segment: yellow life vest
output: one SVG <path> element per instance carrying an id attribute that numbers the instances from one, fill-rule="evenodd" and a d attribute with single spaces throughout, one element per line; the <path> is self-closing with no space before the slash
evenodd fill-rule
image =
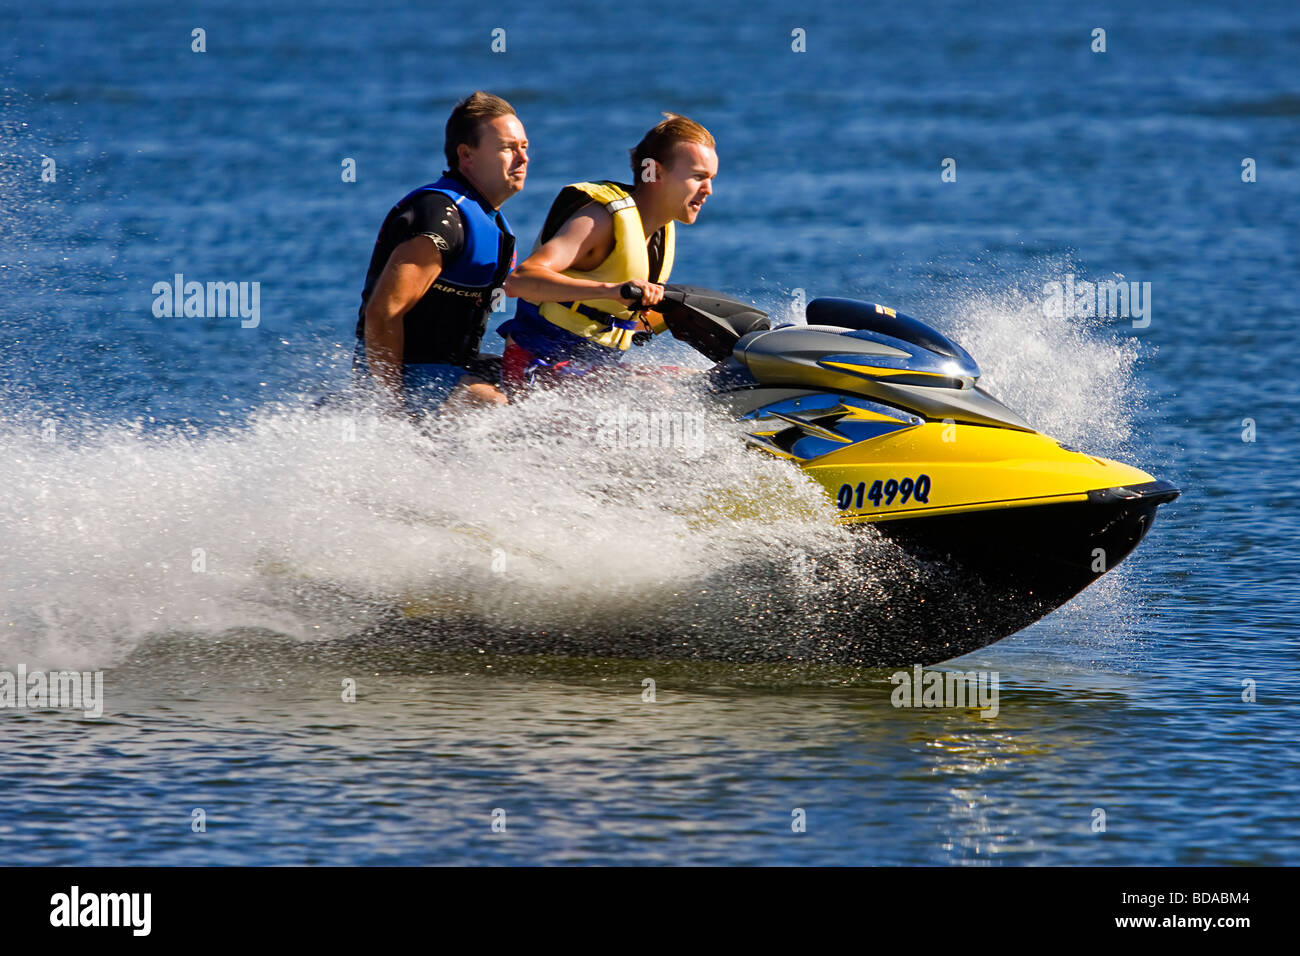
<path id="1" fill-rule="evenodd" d="M 607 181 L 570 184 L 565 190 L 577 190 L 601 204 L 613 219 L 614 246 L 608 257 L 591 270 L 565 269 L 561 274 L 575 278 L 607 283 L 624 283 L 632 278 L 661 283 L 667 281 L 673 264 L 675 244 L 675 224 L 670 220 L 662 230 L 662 262 L 653 276 L 642 222 L 636 204 L 627 187 Z M 536 305 L 540 315 L 552 324 L 601 346 L 623 350 L 629 349 L 635 329 L 617 327 L 623 324 L 630 324 L 639 316 L 617 299 L 597 299 L 571 303 L 547 302 Z M 566 197 L 563 191 L 556 201 L 557 206 Z M 662 331 L 664 327 L 661 322 L 653 330 Z M 544 239 L 540 236 L 534 250 Z"/>

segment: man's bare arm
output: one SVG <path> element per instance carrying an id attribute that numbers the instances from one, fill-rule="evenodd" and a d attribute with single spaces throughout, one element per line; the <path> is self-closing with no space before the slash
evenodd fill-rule
<path id="1" fill-rule="evenodd" d="M 597 299 L 614 299 L 630 303 L 619 294 L 621 283 L 605 283 L 565 276 L 563 270 L 574 268 L 582 272 L 594 268 L 608 256 L 614 247 L 613 218 L 602 206 L 592 202 L 567 221 L 556 234 L 519 265 L 506 280 L 505 293 L 534 302 L 561 302 Z M 662 299 L 662 286 L 634 279 L 642 287 L 645 304 L 655 304 Z"/>
<path id="2" fill-rule="evenodd" d="M 403 242 L 393 250 L 366 306 L 364 333 L 367 366 L 371 375 L 395 397 L 401 395 L 401 371 L 404 353 L 404 316 L 427 292 L 441 271 L 441 253 L 430 237 L 421 235 Z"/>

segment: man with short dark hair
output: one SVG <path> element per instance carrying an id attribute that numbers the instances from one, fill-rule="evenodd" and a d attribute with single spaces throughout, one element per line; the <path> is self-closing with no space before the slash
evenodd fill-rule
<path id="1" fill-rule="evenodd" d="M 532 253 L 506 280 L 506 293 L 520 298 L 515 316 L 498 330 L 506 340 L 502 381 L 512 389 L 540 381 L 557 382 L 618 362 L 631 344 L 666 328 L 628 306 L 653 306 L 661 301 L 674 258 L 676 222 L 693 224 L 709 194 L 718 168 L 714 139 L 704 127 L 685 117 L 669 114 L 648 132 L 631 152 L 634 185 L 608 181 L 577 183 L 565 187 L 554 202 Z M 623 297 L 623 285 L 635 286 L 636 297 Z"/>
<path id="2" fill-rule="evenodd" d="M 524 186 L 528 161 L 526 132 L 508 102 L 480 90 L 458 104 L 447 121 L 444 147 L 448 168 L 439 180 L 412 191 L 395 205 L 384 220 L 372 253 L 357 323 L 358 365 L 390 397 L 403 400 L 413 409 L 429 407 L 445 400 L 501 404 L 507 400 L 498 388 L 495 363 L 477 353 L 495 301 L 515 261 L 515 238 L 499 208 Z"/>

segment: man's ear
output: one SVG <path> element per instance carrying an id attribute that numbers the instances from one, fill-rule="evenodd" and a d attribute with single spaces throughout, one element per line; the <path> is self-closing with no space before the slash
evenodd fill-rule
<path id="1" fill-rule="evenodd" d="M 457 147 L 457 151 L 458 165 L 462 164 L 472 156 L 472 149 L 467 143 L 460 143 Z"/>

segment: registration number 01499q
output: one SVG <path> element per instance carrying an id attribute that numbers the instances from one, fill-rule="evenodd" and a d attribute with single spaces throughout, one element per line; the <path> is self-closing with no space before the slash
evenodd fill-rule
<path id="1" fill-rule="evenodd" d="M 923 503 L 928 503 L 931 486 L 931 478 L 923 473 L 915 479 L 908 477 L 901 479 L 875 480 L 868 489 L 866 482 L 859 482 L 856 486 L 849 484 L 842 484 L 837 494 L 837 503 L 840 510 L 846 510 L 852 507 L 861 510 L 864 506 L 864 501 L 870 501 L 875 508 L 913 500 Z"/>

